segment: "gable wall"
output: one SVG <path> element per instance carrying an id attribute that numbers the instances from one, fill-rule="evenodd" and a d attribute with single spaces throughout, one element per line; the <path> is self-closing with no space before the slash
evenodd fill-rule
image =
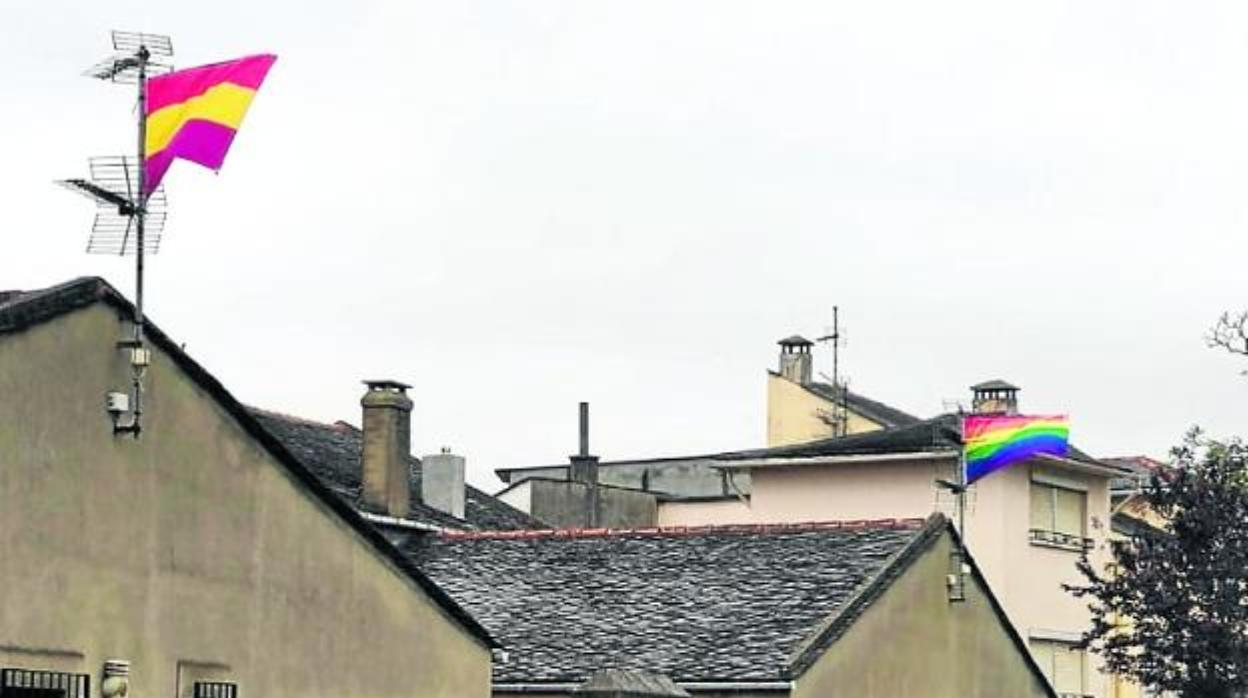
<path id="1" fill-rule="evenodd" d="M 922 696 L 926 698 L 1038 698 L 1049 695 L 1042 682 L 1026 665 L 1023 652 L 1010 639 L 983 591 L 968 574 L 967 601 L 952 603 L 947 600 L 945 578 L 948 571 L 952 539 L 946 532 L 902 574 L 796 682 L 794 698 L 823 698 L 829 696 L 854 696 L 858 698 L 892 698 L 898 696 Z"/>
<path id="2" fill-rule="evenodd" d="M 490 653 L 350 527 L 304 489 L 211 398 L 156 349 L 148 375 L 142 440 L 114 436 L 102 403 L 106 391 L 126 389 L 129 372 L 114 342 L 128 329 L 111 308 L 98 304 L 17 334 L 0 337 L 0 665 L 89 673 L 96 696 L 105 658 L 132 660 L 132 696 L 185 696 L 194 678 L 237 681 L 241 696 L 485 697 L 489 692 Z"/>
<path id="3" fill-rule="evenodd" d="M 820 411 L 830 411 L 833 407 L 831 402 L 812 393 L 800 385 L 768 371 L 767 388 L 767 446 L 772 447 L 802 443 L 833 436 L 831 427 L 819 418 Z M 881 425 L 849 409 L 847 432 L 851 434 L 879 430 Z"/>

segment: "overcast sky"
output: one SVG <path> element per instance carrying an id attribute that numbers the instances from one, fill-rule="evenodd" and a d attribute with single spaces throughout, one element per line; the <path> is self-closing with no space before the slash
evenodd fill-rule
<path id="1" fill-rule="evenodd" d="M 1240 0 L 1176 3 L 1171 0 L 871 2 L 591 1 L 199 2 L 5 0 L 0 10 L 0 151 L 4 217 L 0 288 L 33 288 L 95 274 L 132 294 L 131 262 L 83 254 L 93 208 L 50 182 L 85 173 L 85 157 L 133 148 L 132 91 L 79 76 L 109 50 L 109 28 L 172 34 L 181 68 L 266 50 L 280 54 L 219 175 L 177 162 L 166 180 L 172 209 L 163 249 L 150 265 L 148 306 L 153 319 L 244 402 L 320 420 L 359 422 L 360 379 L 385 376 L 414 384 L 414 450 L 423 454 L 447 445 L 469 457 L 471 479 L 493 489 L 492 467 L 561 462 L 575 449 L 577 400 L 593 403 L 593 450 L 606 458 L 671 455 L 764 445 L 766 369 L 774 367 L 780 336 L 821 333 L 838 304 L 849 338 L 841 362 L 854 390 L 925 417 L 968 397 L 968 384 L 996 376 L 1020 384 L 1026 412 L 1070 412 L 1075 442 L 1097 455 L 1163 454 L 1194 423 L 1220 435 L 1248 433 L 1248 362 L 1204 348 L 1202 335 L 1223 309 L 1247 307 L 1248 147 L 1248 5 Z"/>

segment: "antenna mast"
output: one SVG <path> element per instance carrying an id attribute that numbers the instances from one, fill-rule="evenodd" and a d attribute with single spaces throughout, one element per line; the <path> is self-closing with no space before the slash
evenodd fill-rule
<path id="1" fill-rule="evenodd" d="M 848 432 L 848 408 L 847 387 L 839 378 L 839 349 L 842 339 L 839 327 L 839 307 L 833 305 L 833 320 L 831 332 L 816 339 L 821 343 L 830 343 L 832 352 L 832 369 L 831 382 L 835 398 L 834 403 L 835 411 L 831 420 L 835 431 L 834 436 L 845 436 Z"/>
<path id="2" fill-rule="evenodd" d="M 89 158 L 90 180 L 74 179 L 61 180 L 58 184 L 95 200 L 98 208 L 87 249 L 88 253 L 135 255 L 136 290 L 133 335 L 118 342 L 118 347 L 127 351 L 132 375 L 131 394 L 109 393 L 108 410 L 113 419 L 115 433 L 128 433 L 138 438 L 141 428 L 143 376 L 150 361 L 150 352 L 144 345 L 144 282 L 146 253 L 157 253 L 166 216 L 166 200 L 163 187 L 147 193 L 145 170 L 147 118 L 147 81 L 150 76 L 171 72 L 172 65 L 154 61 L 153 56 L 167 58 L 173 55 L 171 39 L 167 36 L 132 32 L 112 31 L 112 43 L 116 54 L 99 62 L 84 74 L 90 77 L 115 83 L 137 85 L 137 136 L 135 157 L 115 156 Z M 121 419 L 129 411 L 129 419 Z"/>

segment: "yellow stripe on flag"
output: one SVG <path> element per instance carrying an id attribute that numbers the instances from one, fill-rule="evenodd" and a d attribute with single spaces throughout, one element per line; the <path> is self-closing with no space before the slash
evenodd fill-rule
<path id="1" fill-rule="evenodd" d="M 214 122 L 237 130 L 255 94 L 255 90 L 228 83 L 222 83 L 211 88 L 200 95 L 184 102 L 167 106 L 149 115 L 147 123 L 146 142 L 146 155 L 149 157 L 164 149 L 187 121 L 196 119 Z"/>

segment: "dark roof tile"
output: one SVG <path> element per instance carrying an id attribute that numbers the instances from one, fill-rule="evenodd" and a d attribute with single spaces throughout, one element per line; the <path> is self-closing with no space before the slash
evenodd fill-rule
<path id="1" fill-rule="evenodd" d="M 251 414 L 268 430 L 281 441 L 328 487 L 358 507 L 360 503 L 361 479 L 362 431 L 344 422 L 327 424 L 251 407 Z M 412 508 L 409 519 L 441 528 L 470 528 L 500 530 L 546 528 L 544 523 L 471 486 L 467 486 L 464 520 L 460 519 L 421 503 L 421 465 L 418 458 L 410 458 L 410 485 Z"/>
<path id="2" fill-rule="evenodd" d="M 494 667 L 495 682 L 582 682 L 601 667 L 654 671 L 678 681 L 767 681 L 787 679 L 796 654 L 811 641 L 819 642 L 833 617 L 923 531 L 945 527 L 944 518 L 934 517 L 935 524 L 911 521 L 651 529 L 623 531 L 591 530 L 475 532 L 415 537 L 404 546 L 410 558 L 504 642 L 509 660 Z"/>
<path id="3" fill-rule="evenodd" d="M 866 397 L 845 389 L 845 399 L 847 407 L 854 412 L 863 416 L 887 428 L 905 426 L 919 423 L 922 419 L 878 401 Z M 832 384 L 813 382 L 804 386 L 807 390 L 827 400 L 834 402 L 840 399 L 840 392 Z"/>

